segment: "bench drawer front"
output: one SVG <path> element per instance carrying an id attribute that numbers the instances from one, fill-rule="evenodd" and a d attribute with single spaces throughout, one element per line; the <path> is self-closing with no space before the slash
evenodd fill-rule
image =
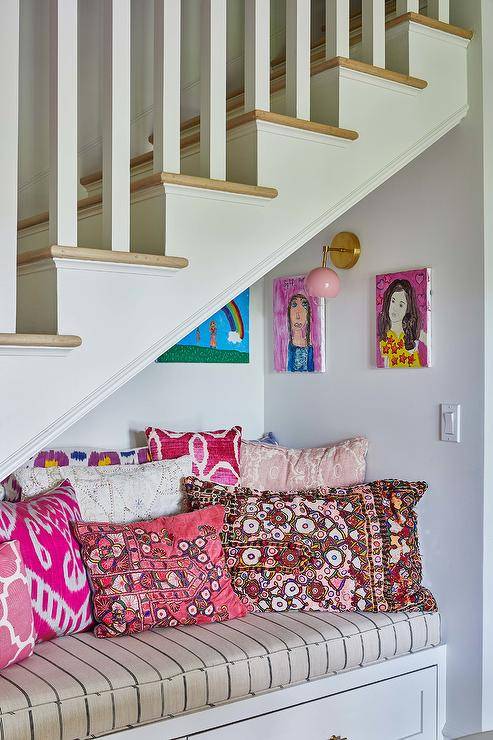
<path id="1" fill-rule="evenodd" d="M 413 739 L 437 740 L 437 675 L 435 667 L 431 667 L 408 674 L 302 704 L 233 724 L 188 736 L 190 740 L 328 740 L 333 736 L 355 740 L 409 740 Z"/>

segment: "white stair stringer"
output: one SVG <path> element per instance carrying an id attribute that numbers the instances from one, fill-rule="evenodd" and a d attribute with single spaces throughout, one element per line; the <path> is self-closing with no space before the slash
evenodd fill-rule
<path id="1" fill-rule="evenodd" d="M 185 186 L 165 184 L 152 196 L 133 203 L 132 218 L 146 223 L 148 229 L 165 227 L 166 254 L 187 257 L 191 265 L 165 280 L 154 274 L 115 270 L 111 265 L 97 267 L 72 260 L 57 260 L 58 304 L 58 332 L 82 336 L 83 345 L 62 359 L 9 356 L 0 358 L 0 480 L 111 394 L 209 315 L 262 276 L 458 124 L 467 112 L 467 41 L 409 21 L 398 30 L 409 35 L 409 73 L 429 82 L 425 90 L 411 90 L 397 83 L 342 68 L 329 69 L 315 78 L 318 87 L 325 76 L 328 90 L 337 87 L 339 125 L 359 132 L 359 140 L 351 142 L 293 129 L 265 121 L 254 121 L 241 127 L 230 146 L 231 172 L 251 177 L 253 167 L 259 184 L 277 187 L 278 198 L 261 204 L 257 200 Z M 387 44 L 397 37 L 396 28 Z"/>

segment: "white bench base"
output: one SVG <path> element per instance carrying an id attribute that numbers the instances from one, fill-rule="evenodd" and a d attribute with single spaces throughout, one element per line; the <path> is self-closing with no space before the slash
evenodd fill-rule
<path id="1" fill-rule="evenodd" d="M 219 705 L 111 734 L 112 738 L 126 740 L 329 740 L 332 736 L 357 740 L 441 740 L 445 720 L 446 646 L 440 646 L 343 673 Z"/>

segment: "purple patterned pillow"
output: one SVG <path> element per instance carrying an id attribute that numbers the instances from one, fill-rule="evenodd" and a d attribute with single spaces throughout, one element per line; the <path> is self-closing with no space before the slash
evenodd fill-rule
<path id="1" fill-rule="evenodd" d="M 39 467 L 46 468 L 51 467 L 82 466 L 131 465 L 147 463 L 151 460 L 147 447 L 142 447 L 121 451 L 109 450 L 101 450 L 89 448 L 74 448 L 42 450 L 16 471 L 10 475 L 2 482 L 7 500 L 14 501 L 21 500 L 23 493 L 18 474 L 25 470 Z M 30 492 L 31 496 L 37 492 Z"/>

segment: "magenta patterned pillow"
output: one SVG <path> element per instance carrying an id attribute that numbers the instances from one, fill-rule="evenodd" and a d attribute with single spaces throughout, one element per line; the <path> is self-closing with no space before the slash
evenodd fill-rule
<path id="1" fill-rule="evenodd" d="M 10 541 L 0 544 L 0 669 L 5 668 L 26 658 L 32 654 L 35 643 L 33 615 L 29 584 L 18 541 Z"/>
<path id="2" fill-rule="evenodd" d="M 238 483 L 240 474 L 240 448 L 242 437 L 242 427 L 236 426 L 227 430 L 192 432 L 175 432 L 152 427 L 146 429 L 149 450 L 152 460 L 172 459 L 188 455 L 192 456 L 192 473 L 204 480 L 207 480 L 225 485 L 234 485 Z"/>
<path id="3" fill-rule="evenodd" d="M 57 449 L 43 450 L 33 457 L 24 465 L 5 479 L 2 483 L 4 487 L 6 500 L 16 501 L 27 495 L 34 495 L 42 491 L 41 489 L 24 492 L 21 480 L 26 480 L 26 472 L 34 468 L 46 468 L 72 466 L 84 466 L 131 465 L 142 464 L 150 461 L 150 456 L 147 447 L 119 451 L 113 450 L 104 450 L 88 448 Z"/>
<path id="4" fill-rule="evenodd" d="M 50 491 L 16 503 L 4 501 L 0 502 L 0 543 L 17 540 L 26 569 L 34 615 L 34 625 L 37 642 L 57 636 L 82 631 L 92 624 L 89 586 L 79 547 L 71 532 L 69 522 L 80 520 L 80 512 L 75 493 L 67 480 Z"/>
<path id="5" fill-rule="evenodd" d="M 261 444 L 245 441 L 241 442 L 240 475 L 241 485 L 245 487 L 273 491 L 300 490 L 321 486 L 338 487 L 364 482 L 366 472 L 366 458 L 368 447 L 368 440 L 362 436 L 318 448 L 292 449 L 270 444 Z"/>

